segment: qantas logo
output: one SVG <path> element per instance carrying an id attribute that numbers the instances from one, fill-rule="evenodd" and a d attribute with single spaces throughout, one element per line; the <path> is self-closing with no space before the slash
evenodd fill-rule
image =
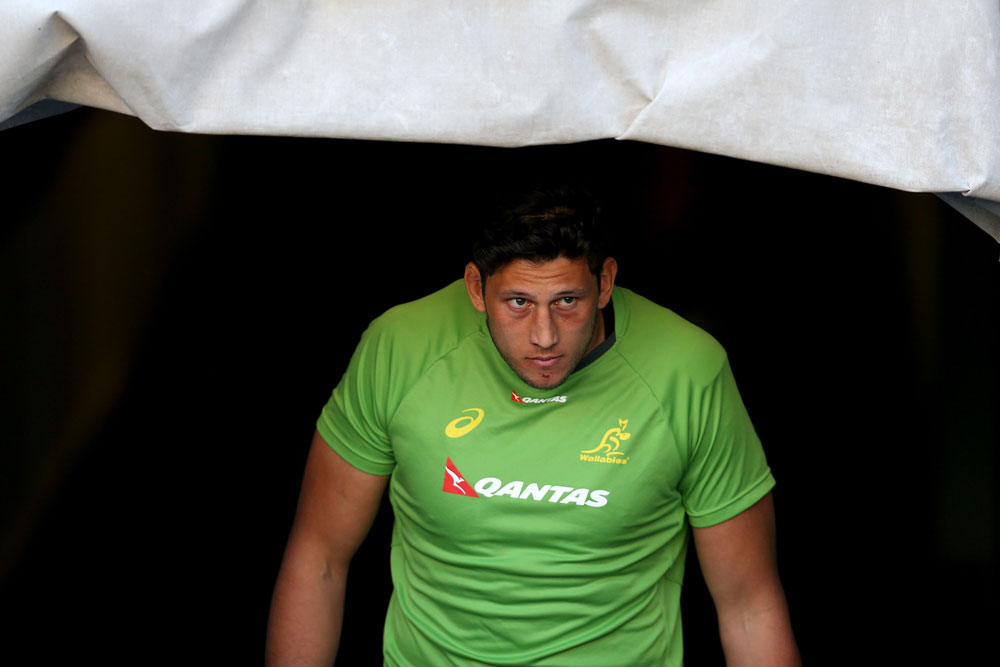
<path id="1" fill-rule="evenodd" d="M 567 396 L 563 395 L 546 398 L 542 398 L 520 397 L 515 391 L 511 391 L 511 400 L 515 402 L 531 404 L 550 403 L 565 403 L 567 400 Z"/>
<path id="2" fill-rule="evenodd" d="M 480 479 L 471 487 L 448 456 L 446 461 L 444 482 L 442 491 L 469 497 L 483 497 L 507 496 L 520 500 L 547 501 L 552 503 L 575 504 L 579 506 L 602 507 L 607 504 L 610 491 L 600 489 L 596 490 L 549 484 L 540 485 L 534 482 L 528 483 L 518 480 L 507 482 L 495 477 L 487 477 Z"/>
<path id="3" fill-rule="evenodd" d="M 446 492 L 473 497 L 479 497 L 476 493 L 468 484 L 454 465 L 449 456 L 446 461 L 444 482 L 442 491 Z"/>

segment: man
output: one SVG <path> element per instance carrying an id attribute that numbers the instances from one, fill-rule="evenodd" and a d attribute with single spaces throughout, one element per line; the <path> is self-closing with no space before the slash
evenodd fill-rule
<path id="1" fill-rule="evenodd" d="M 274 594 L 267 652 L 271 664 L 331 664 L 338 644 L 348 563 L 369 528 L 387 481 L 395 516 L 391 557 L 394 591 L 387 614 L 383 651 L 386 665 L 681 665 L 682 655 L 679 598 L 688 538 L 692 531 L 698 556 L 717 610 L 724 651 L 730 665 L 795 665 L 798 657 L 774 560 L 773 479 L 735 386 L 724 351 L 709 335 L 671 313 L 614 284 L 618 265 L 606 250 L 597 208 L 588 197 L 570 192 L 536 191 L 484 230 L 461 280 L 423 299 L 391 309 L 370 326 L 320 418 L 305 473 L 298 511 Z"/>

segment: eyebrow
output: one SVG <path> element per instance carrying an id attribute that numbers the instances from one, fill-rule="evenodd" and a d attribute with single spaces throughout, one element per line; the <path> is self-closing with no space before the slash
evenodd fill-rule
<path id="1" fill-rule="evenodd" d="M 498 296 L 503 299 L 518 298 L 534 299 L 536 295 L 529 293 L 516 290 L 506 290 L 499 293 Z M 568 296 L 577 297 L 583 297 L 590 293 L 588 289 L 569 289 L 556 292 L 553 299 L 563 298 Z"/>

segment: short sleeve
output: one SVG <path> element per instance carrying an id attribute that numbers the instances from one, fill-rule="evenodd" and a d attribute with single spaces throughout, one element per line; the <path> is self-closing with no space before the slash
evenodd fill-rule
<path id="1" fill-rule="evenodd" d="M 347 370 L 324 407 L 317 422 L 317 430 L 329 446 L 353 466 L 367 473 L 383 475 L 391 473 L 396 464 L 388 432 L 388 390 L 392 354 L 390 338 L 376 320 L 365 332 L 351 359 Z"/>
<path id="2" fill-rule="evenodd" d="M 690 416 L 695 422 L 689 432 L 693 441 L 690 445 L 688 466 L 680 482 L 680 491 L 691 526 L 706 527 L 726 521 L 755 504 L 775 485 L 762 448 L 738 391 L 727 359 L 711 383 L 693 391 Z"/>

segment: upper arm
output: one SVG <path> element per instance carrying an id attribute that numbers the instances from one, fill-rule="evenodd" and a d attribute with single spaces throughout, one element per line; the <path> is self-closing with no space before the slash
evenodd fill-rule
<path id="1" fill-rule="evenodd" d="M 775 585 L 779 586 L 775 555 L 775 528 L 772 496 L 770 492 L 757 503 L 738 515 L 717 525 L 693 529 L 694 542 L 703 574 L 716 606 L 720 612 L 729 605 L 738 604 L 746 598 Z"/>
<path id="2" fill-rule="evenodd" d="M 332 449 L 317 432 L 314 435 L 306 466 L 295 520 L 289 540 L 289 550 L 303 549 L 322 556 L 328 566 L 346 566 L 367 534 L 379 506 L 389 476 L 367 474 L 349 464 Z"/>
<path id="3" fill-rule="evenodd" d="M 769 493 L 754 505 L 737 516 L 714 526 L 694 529 L 694 542 L 703 573 L 717 610 L 722 642 L 727 664 L 732 666 L 755 665 L 798 667 L 800 661 L 791 627 L 785 596 L 778 577 L 775 554 L 775 529 L 772 497 Z"/>

